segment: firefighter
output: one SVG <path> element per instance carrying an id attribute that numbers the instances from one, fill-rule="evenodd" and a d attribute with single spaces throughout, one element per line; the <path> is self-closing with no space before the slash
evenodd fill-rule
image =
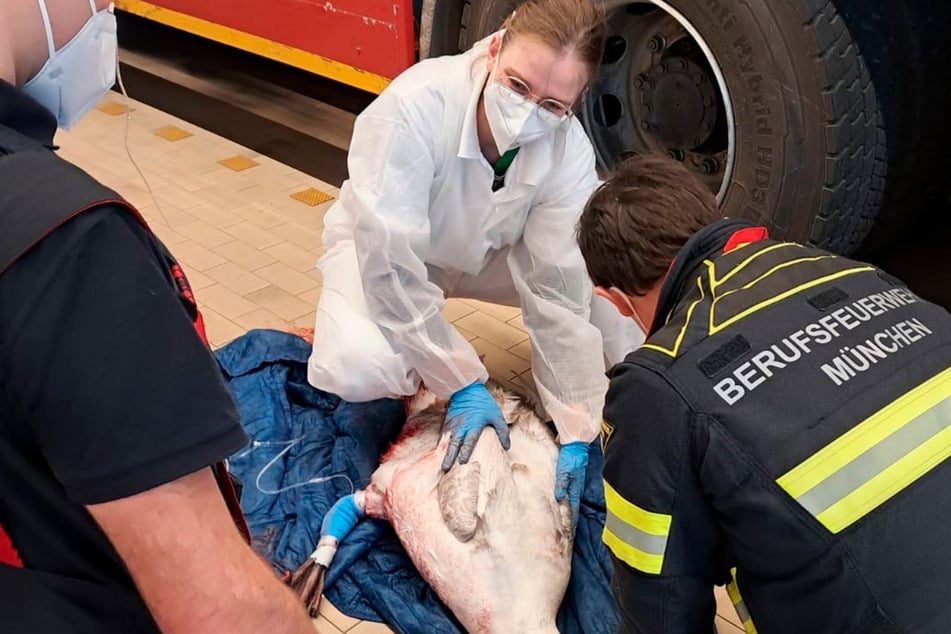
<path id="1" fill-rule="evenodd" d="M 200 322 L 181 271 L 127 202 L 52 152 L 56 127 L 72 127 L 112 87 L 116 65 L 116 22 L 106 0 L 3 0 L 0 4 L 0 528 L 0 629 L 6 634 L 92 632 L 100 634 L 314 632 L 302 606 L 243 539 L 225 501 L 237 502 L 216 464 L 247 443 L 236 410 L 210 352 L 201 339 Z"/>
<path id="2" fill-rule="evenodd" d="M 951 321 L 947 311 L 918 297 L 898 280 L 875 267 L 807 246 L 768 239 L 766 229 L 742 220 L 718 218 L 714 196 L 677 161 L 646 155 L 630 159 L 591 197 L 578 224 L 578 240 L 597 291 L 647 332 L 646 342 L 612 370 L 602 426 L 607 517 L 603 537 L 615 564 L 614 588 L 625 632 L 711 634 L 715 615 L 714 585 L 726 584 L 747 631 L 762 634 L 944 634 L 951 631 L 951 606 L 947 599 L 951 560 L 948 533 L 951 517 Z"/>
<path id="3" fill-rule="evenodd" d="M 460 55 L 425 60 L 403 73 L 357 118 L 349 151 L 349 178 L 324 220 L 324 254 L 319 262 L 325 286 L 319 301 L 308 378 L 312 385 L 355 402 L 415 395 L 421 384 L 450 403 L 446 421 L 451 439 L 444 451 L 444 470 L 467 459 L 485 426 L 507 447 L 507 428 L 497 405 L 483 385 L 489 374 L 472 345 L 454 329 L 441 311 L 447 297 L 462 297 L 521 307 L 533 350 L 532 369 L 542 404 L 557 428 L 562 446 L 554 494 L 578 508 L 590 441 L 596 439 L 606 387 L 605 357 L 614 364 L 642 340 L 641 334 L 606 302 L 595 297 L 572 231 L 582 208 L 597 184 L 594 150 L 574 114 L 598 67 L 603 47 L 603 12 L 588 0 L 528 0 L 509 17 L 503 28 Z"/>

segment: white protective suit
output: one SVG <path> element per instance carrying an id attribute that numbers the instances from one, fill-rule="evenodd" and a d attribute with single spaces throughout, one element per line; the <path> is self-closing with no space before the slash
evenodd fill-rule
<path id="1" fill-rule="evenodd" d="M 596 297 L 595 312 L 609 344 L 604 352 L 601 331 L 590 323 L 593 288 L 574 235 L 577 218 L 597 183 L 593 150 L 578 120 L 571 118 L 552 134 L 523 146 L 506 173 L 505 186 L 492 193 L 493 169 L 481 153 L 476 130 L 476 108 L 487 74 L 488 37 L 463 54 L 425 60 L 405 71 L 357 118 L 348 158 L 349 178 L 325 218 L 324 244 L 326 251 L 318 263 L 324 279 L 308 373 L 310 384 L 355 402 L 414 394 L 421 382 L 443 399 L 473 382 L 487 380 L 487 372 L 474 349 L 440 313 L 447 295 L 520 306 L 533 349 L 532 369 L 542 403 L 558 429 L 560 442 L 590 441 L 598 435 L 606 386 L 605 357 L 613 364 L 644 340 L 641 332 L 606 301 Z"/>

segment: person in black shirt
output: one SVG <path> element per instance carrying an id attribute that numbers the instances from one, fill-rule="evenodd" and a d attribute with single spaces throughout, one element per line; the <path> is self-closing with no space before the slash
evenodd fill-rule
<path id="1" fill-rule="evenodd" d="M 947 597 L 951 568 L 947 535 L 951 517 L 951 318 L 945 309 L 915 296 L 902 282 L 875 267 L 808 246 L 769 239 L 766 229 L 744 220 L 720 218 L 713 195 L 682 164 L 666 157 L 642 156 L 630 158 L 590 199 L 579 221 L 578 241 L 597 289 L 648 332 L 646 342 L 612 370 L 602 425 L 606 518 L 603 540 L 614 558 L 614 590 L 621 614 L 621 632 L 661 634 L 712 634 L 715 614 L 713 586 L 726 583 L 746 631 L 762 634 L 945 634 L 951 631 L 951 609 Z"/>
<path id="2" fill-rule="evenodd" d="M 209 467 L 245 445 L 247 439 L 212 355 L 199 336 L 171 276 L 164 248 L 122 199 L 83 207 L 88 192 L 109 191 L 51 153 L 56 125 L 70 126 L 109 89 L 115 62 L 115 19 L 104 0 L 6 0 L 0 3 L 0 255 L 26 223 L 43 220 L 48 200 L 77 212 L 5 266 L 0 257 L 0 524 L 20 558 L 0 565 L 0 630 L 6 633 L 79 632 L 111 633 L 314 632 L 302 607 L 240 535 Z M 49 171 L 24 169 L 25 165 L 48 166 Z"/>

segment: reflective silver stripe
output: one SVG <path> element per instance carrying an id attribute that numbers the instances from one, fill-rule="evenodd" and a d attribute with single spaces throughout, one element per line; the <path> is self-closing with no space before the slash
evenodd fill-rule
<path id="1" fill-rule="evenodd" d="M 743 600 L 742 599 L 739 601 L 734 603 L 734 606 L 741 623 L 745 623 L 751 620 L 750 614 L 746 608 Z"/>
<path id="2" fill-rule="evenodd" d="M 663 556 L 666 548 L 667 536 L 654 535 L 643 531 L 623 521 L 608 509 L 606 515 L 605 528 L 627 544 L 647 554 Z"/>
<path id="3" fill-rule="evenodd" d="M 798 497 L 797 501 L 815 517 L 854 491 L 911 451 L 951 425 L 951 397 L 939 403 L 906 424 Z"/>

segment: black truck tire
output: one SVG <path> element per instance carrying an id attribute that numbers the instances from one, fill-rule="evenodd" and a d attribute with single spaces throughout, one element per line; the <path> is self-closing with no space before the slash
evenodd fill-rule
<path id="1" fill-rule="evenodd" d="M 841 14 L 831 0 L 660 0 L 638 3 L 604 0 L 609 30 L 600 74 L 579 113 L 596 149 L 602 174 L 607 174 L 617 159 L 627 153 L 664 152 L 684 162 L 716 192 L 724 215 L 746 217 L 767 225 L 773 237 L 813 244 L 845 255 L 855 252 L 870 229 L 882 205 L 889 163 L 883 114 L 868 67 Z M 519 2 L 515 0 L 465 0 L 459 42 L 462 50 L 497 28 Z"/>

